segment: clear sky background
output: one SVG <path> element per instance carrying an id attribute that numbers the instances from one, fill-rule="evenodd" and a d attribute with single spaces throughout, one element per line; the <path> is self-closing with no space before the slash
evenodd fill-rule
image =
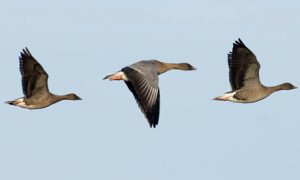
<path id="1" fill-rule="evenodd" d="M 238 104 L 210 100 L 230 89 L 228 78 L 227 53 L 232 50 L 232 44 L 239 36 L 249 48 L 255 53 L 261 64 L 261 81 L 266 85 L 276 85 L 288 81 L 300 87 L 300 50 L 300 0 L 280 1 L 263 1 L 259 0 L 245 1 L 236 0 L 222 1 L 195 1 L 163 0 L 141 1 L 136 0 L 118 1 L 87 0 L 83 1 L 44 1 L 30 0 L 24 1 L 10 0 L 0 2 L 0 43 L 1 55 L 0 78 L 1 86 L 0 101 L 3 102 L 23 96 L 18 61 L 20 51 L 27 46 L 49 75 L 49 88 L 53 93 L 62 94 L 73 92 L 82 97 L 83 101 L 65 101 L 41 110 L 28 110 L 0 103 L 0 180 L 7 180 L 191 180 L 300 180 L 300 147 L 299 90 L 277 92 L 264 100 L 253 104 Z M 157 59 L 167 62 L 188 62 L 197 67 L 197 71 L 186 72 L 180 71 L 170 71 L 160 76 L 161 104 L 160 121 L 156 129 L 150 128 L 129 90 L 123 82 L 102 81 L 103 77 L 119 70 L 123 67 L 144 59 Z"/>

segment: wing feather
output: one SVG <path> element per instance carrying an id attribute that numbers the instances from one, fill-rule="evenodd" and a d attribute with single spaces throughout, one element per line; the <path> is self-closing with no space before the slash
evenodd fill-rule
<path id="1" fill-rule="evenodd" d="M 148 121 L 151 127 L 155 127 L 158 123 L 159 117 L 160 99 L 160 95 L 158 86 L 153 86 L 153 82 L 150 82 L 150 81 L 145 75 L 138 71 L 134 69 L 129 67 L 126 67 L 121 70 L 127 75 L 128 81 L 124 81 L 130 90 L 133 94 L 141 110 L 144 114 Z"/>
<path id="2" fill-rule="evenodd" d="M 239 38 L 233 45 L 232 53 L 231 51 L 228 55 L 229 76 L 229 80 L 231 85 L 232 91 L 233 91 L 237 90 L 241 88 L 246 84 L 248 80 L 252 79 L 251 82 L 255 82 L 260 83 L 259 80 L 259 73 L 260 65 L 255 55 L 251 50 L 247 48 L 243 42 Z M 254 79 L 255 81 L 252 80 Z"/>
<path id="3" fill-rule="evenodd" d="M 22 82 L 23 94 L 24 94 L 26 98 L 28 98 L 34 95 L 39 95 L 37 94 L 42 93 L 49 92 L 47 82 L 48 78 L 48 74 L 45 72 L 43 68 L 31 54 L 27 47 L 21 52 L 21 54 L 19 58 L 19 66 L 22 77 Z"/>

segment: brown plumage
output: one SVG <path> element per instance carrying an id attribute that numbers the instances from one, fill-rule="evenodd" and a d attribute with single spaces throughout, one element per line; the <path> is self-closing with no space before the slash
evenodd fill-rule
<path id="1" fill-rule="evenodd" d="M 55 95 L 49 92 L 48 85 L 48 75 L 41 65 L 38 62 L 31 54 L 29 50 L 26 47 L 21 54 L 19 58 L 20 71 L 22 76 L 22 85 L 24 97 L 23 98 L 19 98 L 15 100 L 6 102 L 7 104 L 18 106 L 29 109 L 37 109 L 44 108 L 57 102 L 63 100 L 80 100 L 82 99 L 73 93 L 65 95 Z"/>
<path id="2" fill-rule="evenodd" d="M 232 51 L 228 55 L 229 75 L 229 79 L 231 87 L 231 91 L 214 99 L 217 100 L 230 101 L 234 102 L 247 103 L 255 102 L 264 99 L 275 91 L 295 89 L 296 87 L 290 83 L 284 83 L 280 85 L 271 87 L 267 87 L 261 84 L 259 76 L 260 65 L 255 55 L 251 50 L 247 48 L 240 38 L 239 40 L 234 43 Z"/>

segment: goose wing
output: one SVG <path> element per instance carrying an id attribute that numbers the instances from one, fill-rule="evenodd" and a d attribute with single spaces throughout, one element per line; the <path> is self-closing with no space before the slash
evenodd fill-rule
<path id="1" fill-rule="evenodd" d="M 48 78 L 48 74 L 45 72 L 43 68 L 31 54 L 27 47 L 21 52 L 21 56 L 19 58 L 20 71 L 22 76 L 22 82 L 23 94 L 24 94 L 26 98 L 28 98 L 32 96 L 41 94 L 45 93 L 49 93 L 47 82 Z"/>
<path id="2" fill-rule="evenodd" d="M 150 125 L 150 127 L 155 127 L 158 123 L 159 118 L 160 102 L 160 94 L 158 84 L 158 76 L 154 74 L 150 74 L 150 75 L 146 73 L 130 67 L 126 67 L 121 70 L 126 74 L 128 80 L 126 81 L 125 82 L 128 87 L 133 94 L 141 110 L 144 114 L 148 121 Z"/>
<path id="3" fill-rule="evenodd" d="M 260 65 L 255 55 L 251 50 L 247 48 L 243 42 L 239 38 L 233 45 L 232 53 L 231 51 L 228 55 L 229 74 L 229 78 L 232 90 L 233 91 L 237 90 L 250 83 L 259 83 L 260 85 L 259 77 L 259 73 Z"/>

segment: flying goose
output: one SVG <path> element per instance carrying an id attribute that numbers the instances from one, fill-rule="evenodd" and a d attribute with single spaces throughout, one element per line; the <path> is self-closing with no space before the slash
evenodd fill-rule
<path id="1" fill-rule="evenodd" d="M 113 74 L 107 76 L 103 79 L 116 80 L 124 80 L 124 81 L 129 89 L 133 94 L 137 103 L 147 119 L 151 127 L 155 127 L 158 123 L 159 119 L 160 103 L 160 93 L 158 83 L 158 75 L 170 70 L 175 69 L 184 70 L 188 71 L 189 70 L 195 70 L 196 68 L 191 65 L 187 63 L 182 63 L 178 64 L 161 62 L 157 60 L 143 60 L 123 68 L 119 71 Z"/>
<path id="2" fill-rule="evenodd" d="M 263 99 L 267 97 L 274 92 L 281 90 L 289 90 L 297 88 L 290 83 L 284 83 L 276 86 L 268 87 L 261 84 L 259 77 L 259 73 L 260 65 L 254 53 L 251 52 L 239 38 L 233 45 L 232 51 L 228 55 L 229 75 L 229 79 L 231 86 L 231 91 L 226 93 L 223 95 L 215 98 L 214 100 L 228 101 L 240 103 L 251 103 L 256 102 Z"/>
<path id="3" fill-rule="evenodd" d="M 22 77 L 22 85 L 24 97 L 16 99 L 11 101 L 7 101 L 6 103 L 24 108 L 31 109 L 38 109 L 47 107 L 53 104 L 62 100 L 80 100 L 82 99 L 73 93 L 65 95 L 55 95 L 49 92 L 48 85 L 47 80 L 48 82 L 48 75 L 43 68 L 31 54 L 29 50 L 26 47 L 21 54 L 19 58 L 19 62 L 20 70 Z"/>

